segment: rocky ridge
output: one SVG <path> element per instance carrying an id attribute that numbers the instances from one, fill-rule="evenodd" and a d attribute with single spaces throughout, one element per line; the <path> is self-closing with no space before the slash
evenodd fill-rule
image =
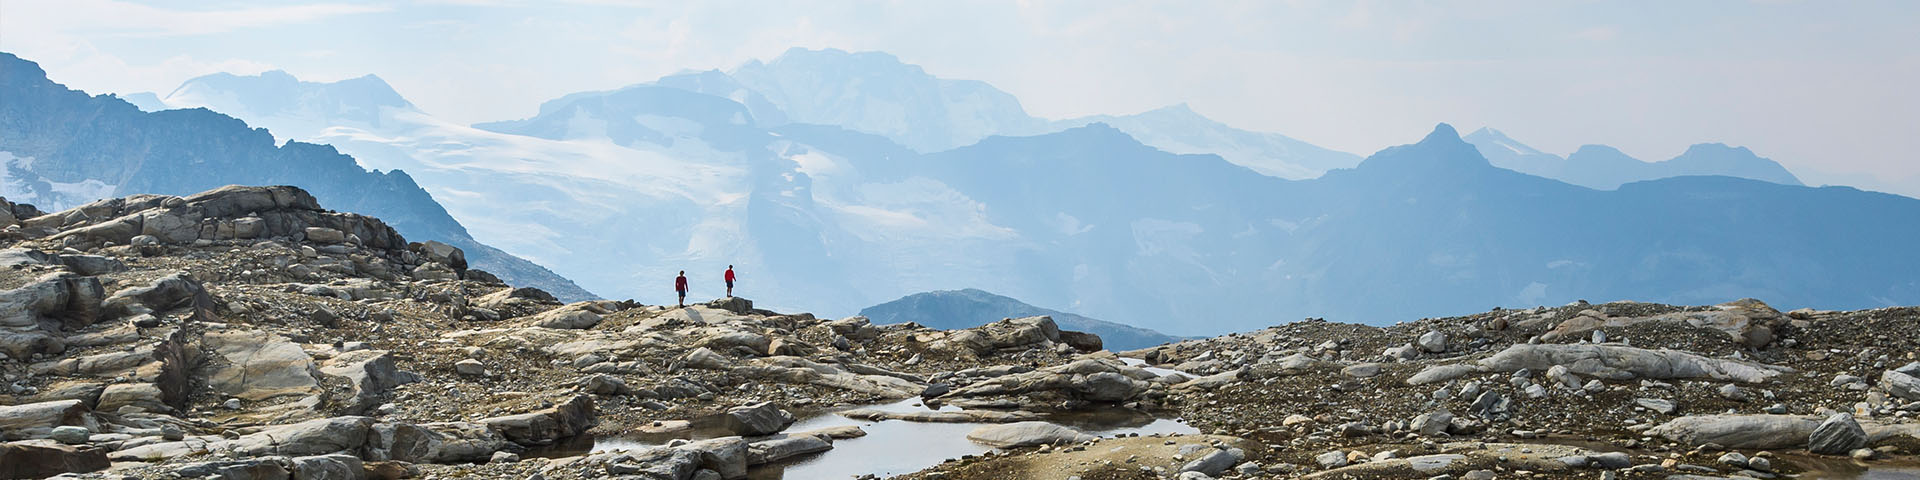
<path id="1" fill-rule="evenodd" d="M 816 454 L 864 433 L 857 427 L 788 432 L 796 418 L 825 412 L 863 420 L 983 423 L 967 436 L 998 450 L 951 460 L 906 478 L 1561 478 L 1775 477 L 1822 472 L 1825 459 L 1908 466 L 1920 445 L 1920 342 L 1905 333 L 1920 327 L 1920 309 L 1894 308 L 1850 312 L 1778 311 L 1754 299 L 1698 308 L 1622 302 L 1492 312 L 1375 327 L 1311 320 L 1115 354 L 1095 336 L 1063 330 L 1048 317 L 1019 318 L 953 331 L 765 311 L 740 297 L 677 308 L 615 300 L 563 304 L 539 289 L 513 287 L 466 265 L 459 248 L 407 241 L 378 219 L 325 210 L 296 187 L 230 187 L 186 197 L 140 196 L 106 200 L 51 214 L 0 202 L 0 325 L 0 478 L 38 478 L 67 472 L 90 478 L 744 478 L 752 468 Z M 1101 437 L 1046 422 L 1056 412 L 1122 410 L 1181 418 L 1205 434 Z M 597 436 L 682 432 L 714 419 L 725 432 L 710 438 L 595 451 L 576 446 Z M 905 399 L 960 408 L 909 412 L 855 407 Z"/>

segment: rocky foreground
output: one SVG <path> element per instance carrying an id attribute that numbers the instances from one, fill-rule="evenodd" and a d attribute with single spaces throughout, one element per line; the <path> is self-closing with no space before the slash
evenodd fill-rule
<path id="1" fill-rule="evenodd" d="M 1250 332 L 1114 354 L 1094 335 L 1061 330 L 1044 316 L 951 331 L 764 311 L 737 297 L 679 309 L 608 300 L 562 304 L 538 289 L 514 288 L 466 265 L 462 251 L 439 243 L 409 243 L 378 219 L 325 210 L 306 193 L 292 187 L 229 187 L 188 197 L 142 196 L 106 200 L 51 215 L 0 200 L 0 469 L 0 477 L 307 479 L 412 478 L 546 478 L 739 479 L 757 467 L 830 452 L 836 442 L 864 435 L 858 427 L 790 432 L 795 417 L 825 412 L 868 421 L 988 423 L 967 436 L 998 451 L 952 459 L 906 478 L 1726 478 L 1827 478 L 1846 468 L 1913 465 L 1920 448 L 1920 309 L 1898 308 L 1851 312 L 1779 311 L 1753 299 L 1702 308 L 1622 303 L 1511 310 L 1374 327 L 1311 320 Z M 1202 434 L 1101 437 L 1047 422 L 1055 413 L 1116 409 L 1183 419 Z M 717 425 L 725 434 L 646 447 L 587 452 L 592 437 L 690 432 L 696 423 Z M 960 409 L 904 411 L 859 407 L 904 399 Z"/>

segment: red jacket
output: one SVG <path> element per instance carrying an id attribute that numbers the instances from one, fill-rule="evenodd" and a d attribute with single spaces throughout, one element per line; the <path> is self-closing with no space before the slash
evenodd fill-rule
<path id="1" fill-rule="evenodd" d="M 725 270 L 724 279 L 727 282 L 735 282 L 735 275 L 732 269 Z"/>
<path id="2" fill-rule="evenodd" d="M 688 285 L 686 277 L 682 276 L 678 276 L 675 281 L 675 287 L 676 291 L 680 292 L 684 292 L 688 290 Z"/>

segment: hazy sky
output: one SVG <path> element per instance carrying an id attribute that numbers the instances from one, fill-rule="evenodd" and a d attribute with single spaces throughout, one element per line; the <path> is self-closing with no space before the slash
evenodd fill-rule
<path id="1" fill-rule="evenodd" d="M 748 59 L 769 59 L 792 46 L 886 51 L 942 77 L 984 80 L 1019 97 L 1031 114 L 1055 118 L 1101 113 L 1125 114 L 1185 101 L 1205 115 L 1243 128 L 1284 133 L 1322 146 L 1362 154 L 1416 140 L 1439 121 L 1464 130 L 1490 125 L 1545 151 L 1565 154 L 1586 143 L 1607 143 L 1645 160 L 1664 160 L 1701 141 L 1746 145 L 1814 182 L 1881 183 L 1880 187 L 1920 194 L 1920 2 L 1668 1 L 1622 2 L 1553 1 L 1387 2 L 1260 1 L 772 2 L 453 0 L 413 3 L 156 2 L 0 0 L 0 49 L 41 63 L 57 81 L 91 92 L 168 92 L 187 78 L 222 71 L 247 74 L 280 68 L 304 79 L 328 81 L 374 73 L 386 79 L 417 106 L 445 118 L 465 123 L 528 117 L 541 102 L 567 93 L 636 84 L 684 69 L 731 68 Z"/>

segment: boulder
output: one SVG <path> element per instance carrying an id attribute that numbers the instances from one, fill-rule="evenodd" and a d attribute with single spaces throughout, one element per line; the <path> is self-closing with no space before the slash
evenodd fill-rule
<path id="1" fill-rule="evenodd" d="M 559 329 L 588 329 L 597 325 L 603 320 L 602 315 L 612 312 L 600 307 L 597 302 L 577 302 L 535 315 L 526 323 L 530 326 Z"/>
<path id="2" fill-rule="evenodd" d="M 437 241 L 427 241 L 409 245 L 410 249 L 418 253 L 428 261 L 443 264 L 458 272 L 464 272 L 469 266 L 462 249 Z"/>
<path id="3" fill-rule="evenodd" d="M 1104 346 L 1103 340 L 1096 334 L 1084 332 L 1061 330 L 1059 334 L 1060 341 L 1081 352 L 1094 352 L 1102 350 Z"/>
<path id="4" fill-rule="evenodd" d="M 61 426 L 88 426 L 96 423 L 82 400 L 60 400 L 55 401 L 6 406 L 0 406 L 0 432 L 10 436 L 20 432 L 36 435 L 44 435 Z"/>
<path id="5" fill-rule="evenodd" d="M 400 385 L 417 382 L 422 379 L 416 374 L 399 370 L 394 355 L 385 350 L 355 350 L 337 355 L 319 370 L 323 374 L 347 378 L 352 389 L 351 398 L 346 402 L 344 411 L 348 414 L 361 414 L 381 401 L 387 392 Z"/>
<path id="6" fill-rule="evenodd" d="M 1197 472 L 1209 477 L 1221 475 L 1241 460 L 1243 460 L 1243 456 L 1236 456 L 1228 450 L 1214 449 L 1201 457 L 1185 464 L 1180 468 L 1179 472 Z"/>
<path id="7" fill-rule="evenodd" d="M 1868 438 L 1865 431 L 1850 413 L 1839 413 L 1819 424 L 1808 436 L 1808 450 L 1813 453 L 1831 455 L 1844 455 L 1854 450 L 1866 447 Z"/>
<path id="8" fill-rule="evenodd" d="M 713 308 L 730 312 L 735 314 L 744 315 L 750 313 L 753 309 L 753 301 L 739 297 L 728 297 L 707 302 L 703 305 Z"/>
<path id="9" fill-rule="evenodd" d="M 832 443 L 827 439 L 811 435 L 781 435 L 749 444 L 747 450 L 747 462 L 751 465 L 759 465 L 779 461 L 800 455 L 825 451 L 833 448 Z"/>
<path id="10" fill-rule="evenodd" d="M 1920 378 L 1908 373 L 1904 373 L 1899 370 L 1888 370 L 1882 373 L 1880 385 L 1892 395 L 1910 401 L 1920 401 Z"/>
<path id="11" fill-rule="evenodd" d="M 293 478 L 294 467 L 291 460 L 284 456 L 268 456 L 264 457 L 236 460 L 214 461 L 185 464 L 174 468 L 174 474 L 182 478 L 216 478 L 224 480 L 283 480 Z"/>
<path id="12" fill-rule="evenodd" d="M 796 421 L 792 415 L 769 402 L 755 404 L 728 409 L 724 416 L 725 427 L 731 432 L 737 435 L 748 436 L 769 435 L 783 430 Z"/>
<path id="13" fill-rule="evenodd" d="M 737 347 L 743 347 L 761 356 L 769 355 L 771 351 L 771 339 L 767 336 L 756 333 L 740 331 L 729 331 L 711 334 L 694 343 L 698 346 L 716 350 L 725 351 L 731 350 Z"/>
<path id="14" fill-rule="evenodd" d="M 88 428 L 79 426 L 59 426 L 53 428 L 47 437 L 61 443 L 72 445 L 82 445 L 87 444 L 92 433 Z"/>
<path id="15" fill-rule="evenodd" d="M 262 331 L 232 330 L 206 333 L 202 341 L 217 355 L 225 360 L 224 365 L 209 365 L 212 370 L 208 377 L 208 384 L 215 392 L 251 401 L 258 401 L 285 396 L 303 396 L 317 393 L 319 385 L 313 360 L 300 346 L 288 341 L 283 337 Z"/>
<path id="16" fill-rule="evenodd" d="M 747 478 L 748 470 L 748 457 L 749 443 L 739 437 L 724 437 L 691 442 L 673 448 L 696 453 L 699 457 L 700 467 L 718 473 L 723 480 L 738 480 Z"/>
<path id="17" fill-rule="evenodd" d="M 726 370 L 731 368 L 733 362 L 728 358 L 706 347 L 698 347 L 682 357 L 683 364 L 687 367 L 714 370 Z"/>
<path id="18" fill-rule="evenodd" d="M 969 440 L 998 448 L 1008 448 L 1049 444 L 1070 444 L 1090 441 L 1096 437 L 1071 428 L 1041 421 L 1024 421 L 1009 424 L 982 426 L 973 430 L 966 435 Z"/>
<path id="19" fill-rule="evenodd" d="M 479 421 L 514 443 L 531 446 L 552 444 L 557 440 L 577 436 L 598 424 L 595 408 L 591 397 L 586 395 L 576 395 L 563 404 L 548 409 L 522 414 L 490 418 Z"/>
<path id="20" fill-rule="evenodd" d="M 339 244 L 346 242 L 346 234 L 336 229 L 321 227 L 306 227 L 303 232 L 307 241 L 316 243 L 327 244 Z"/>
<path id="21" fill-rule="evenodd" d="M 291 458 L 292 478 L 296 480 L 362 480 L 366 478 L 365 470 L 361 459 L 351 455 L 337 454 Z"/>
<path id="22" fill-rule="evenodd" d="M 1444 353 L 1447 349 L 1447 337 L 1443 332 L 1437 331 L 1430 331 L 1418 337 L 1415 344 L 1422 350 L 1432 353 Z"/>
<path id="23" fill-rule="evenodd" d="M 1794 448 L 1803 445 L 1821 423 L 1816 420 L 1801 417 L 1781 415 L 1708 415 L 1683 417 L 1672 420 L 1648 430 L 1648 434 L 1661 437 L 1690 447 L 1708 444 L 1716 444 L 1726 448 L 1745 449 L 1775 449 Z"/>
<path id="24" fill-rule="evenodd" d="M 103 470 L 111 465 L 104 449 L 82 449 L 45 440 L 32 440 L 17 442 L 0 443 L 0 479 L 33 479 L 46 478 L 67 473 L 85 473 Z"/>
<path id="25" fill-rule="evenodd" d="M 1793 371 L 1787 368 L 1737 360 L 1711 358 L 1674 350 L 1652 350 L 1616 345 L 1568 344 L 1517 344 L 1479 362 L 1483 370 L 1511 372 L 1521 370 L 1544 371 L 1557 365 L 1564 366 L 1572 373 L 1612 380 L 1651 379 L 1707 379 L 1748 383 L 1763 383 L 1784 372 Z"/>
<path id="26" fill-rule="evenodd" d="M 1465 364 L 1454 364 L 1450 365 L 1438 365 L 1430 366 L 1406 380 L 1406 384 L 1415 386 L 1450 381 L 1478 371 L 1476 366 Z"/>

